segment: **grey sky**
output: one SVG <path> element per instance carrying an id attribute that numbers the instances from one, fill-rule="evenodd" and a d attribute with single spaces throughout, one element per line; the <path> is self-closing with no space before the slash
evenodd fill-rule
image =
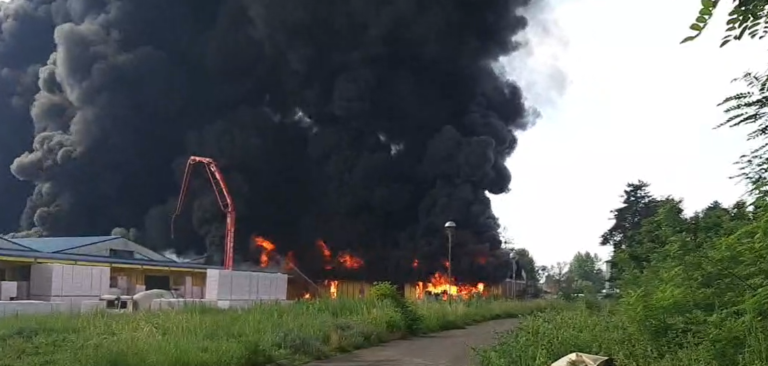
<path id="1" fill-rule="evenodd" d="M 724 118 L 716 103 L 739 87 L 730 81 L 748 69 L 760 70 L 768 65 L 764 42 L 734 43 L 723 49 L 718 48 L 724 26 L 723 11 L 716 15 L 715 22 L 697 42 L 680 46 L 679 41 L 691 33 L 688 28 L 698 11 L 699 1 L 673 1 L 651 0 L 629 8 L 625 2 L 604 0 L 569 0 L 557 2 L 547 14 L 555 24 L 549 24 L 549 32 L 532 31 L 532 51 L 507 63 L 509 69 L 542 111 L 543 117 L 536 126 L 521 135 L 519 148 L 508 163 L 513 175 L 511 193 L 492 198 L 496 212 L 519 246 L 529 249 L 538 263 L 547 264 L 568 260 L 578 251 L 598 251 L 604 258 L 610 251 L 598 246 L 599 237 L 610 225 L 610 210 L 620 205 L 620 195 L 626 182 L 641 179 L 651 182 L 653 193 L 683 197 L 688 211 L 701 209 L 714 199 L 729 204 L 739 198 L 745 189 L 727 177 L 736 172 L 732 162 L 747 150 L 743 131 L 711 129 Z M 565 77 L 568 88 L 561 92 L 552 83 Z"/>

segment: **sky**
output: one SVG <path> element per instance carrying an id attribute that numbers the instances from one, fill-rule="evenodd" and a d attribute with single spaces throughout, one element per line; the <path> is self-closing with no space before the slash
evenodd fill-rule
<path id="1" fill-rule="evenodd" d="M 538 11 L 527 37 L 529 42 L 524 51 L 503 62 L 512 78 L 517 81 L 543 115 L 535 126 L 519 135 L 519 147 L 507 163 L 512 175 L 511 191 L 504 195 L 491 197 L 495 212 L 517 246 L 528 249 L 538 264 L 548 265 L 569 260 L 579 251 L 597 252 L 605 260 L 611 251 L 599 246 L 599 237 L 611 224 L 611 210 L 621 206 L 621 194 L 626 183 L 640 179 L 650 182 L 653 194 L 681 197 L 688 213 L 704 208 L 715 199 L 729 205 L 740 198 L 746 188 L 728 177 L 737 172 L 733 162 L 748 149 L 743 130 L 712 128 L 725 119 L 717 103 L 740 87 L 730 81 L 748 70 L 762 71 L 768 63 L 763 42 L 743 41 L 719 48 L 728 8 L 716 12 L 714 22 L 697 41 L 681 45 L 680 40 L 693 33 L 688 27 L 696 17 L 701 2 L 695 0 L 677 1 L 647 0 L 640 6 L 628 7 L 625 2 L 605 0 L 552 0 L 550 8 Z"/>

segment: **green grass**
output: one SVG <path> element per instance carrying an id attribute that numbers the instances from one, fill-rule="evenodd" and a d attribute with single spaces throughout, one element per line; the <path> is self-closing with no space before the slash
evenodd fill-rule
<path id="1" fill-rule="evenodd" d="M 660 340 L 646 338 L 636 325 L 617 308 L 591 309 L 580 305 L 570 309 L 559 309 L 538 313 L 526 318 L 516 331 L 502 335 L 496 345 L 479 351 L 483 366 L 537 366 L 548 365 L 573 351 L 612 357 L 621 366 L 718 366 L 722 365 L 743 366 L 768 366 L 768 334 L 765 324 L 737 324 L 745 333 L 747 341 L 726 343 L 715 336 L 724 330 L 716 326 L 706 331 L 713 336 L 703 339 L 683 338 L 676 340 L 674 346 L 664 347 L 658 344 Z M 726 353 L 739 355 L 735 357 L 723 357 Z"/>
<path id="2" fill-rule="evenodd" d="M 135 366 L 254 366 L 275 363 L 298 364 L 373 345 L 407 335 L 404 321 L 390 301 L 339 300 L 303 302 L 288 305 L 263 305 L 243 311 L 196 308 L 174 311 L 115 314 L 96 313 L 78 316 L 30 316 L 0 319 L 0 365 Z M 431 302 L 415 305 L 421 316 L 420 328 L 424 333 L 462 327 L 470 324 L 494 319 L 521 316 L 545 309 L 553 303 L 541 301 L 523 302 L 481 300 L 455 303 Z"/>

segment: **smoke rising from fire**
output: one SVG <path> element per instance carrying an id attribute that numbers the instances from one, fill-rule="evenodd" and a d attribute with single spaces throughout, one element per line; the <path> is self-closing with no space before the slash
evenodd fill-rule
<path id="1" fill-rule="evenodd" d="M 400 0 L 378 1 L 328 0 L 13 0 L 0 6 L 0 160 L 14 175 L 0 174 L 0 230 L 17 231 L 16 236 L 70 236 L 121 233 L 151 248 L 184 252 L 222 254 L 224 219 L 202 173 L 191 181 L 189 209 L 177 220 L 175 240 L 169 237 L 169 219 L 177 198 L 183 164 L 189 155 L 208 156 L 218 161 L 234 196 L 238 212 L 236 250 L 239 259 L 253 259 L 252 235 L 268 238 L 282 255 L 292 252 L 304 272 L 318 274 L 324 270 L 323 256 L 316 243 L 320 239 L 335 253 L 345 252 L 365 262 L 364 270 L 334 275 L 403 281 L 423 278 L 441 268 L 447 254 L 443 225 L 449 219 L 458 224 L 453 253 L 453 274 L 466 281 L 495 281 L 508 274 L 508 258 L 500 250 L 499 225 L 486 195 L 505 193 L 512 178 L 504 162 L 517 146 L 515 131 L 525 129 L 532 121 L 520 89 L 501 74 L 495 61 L 518 48 L 512 38 L 526 27 L 526 19 L 518 13 L 531 0 Z"/>

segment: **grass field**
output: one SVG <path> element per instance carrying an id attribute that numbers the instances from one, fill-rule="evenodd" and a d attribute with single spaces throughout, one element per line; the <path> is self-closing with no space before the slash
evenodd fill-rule
<path id="1" fill-rule="evenodd" d="M 37 365 L 182 366 L 258 366 L 279 361 L 283 364 L 297 364 L 372 345 L 405 336 L 407 327 L 402 317 L 390 301 L 356 301 L 340 300 L 303 302 L 287 305 L 264 305 L 244 311 L 227 311 L 205 308 L 196 308 L 179 311 L 151 312 L 131 314 L 93 314 L 78 316 L 36 316 L 0 319 L 0 365 Z M 443 302 L 428 302 L 415 305 L 420 317 L 420 331 L 424 333 L 456 328 L 487 320 L 524 315 L 543 310 L 553 303 L 544 301 L 524 302 L 477 300 L 465 302 L 457 302 L 450 306 Z"/>
<path id="2" fill-rule="evenodd" d="M 729 329 L 709 329 L 704 332 L 712 334 L 708 339 L 692 339 L 690 333 L 671 335 L 677 339 L 670 341 L 661 338 L 649 339 L 637 330 L 635 324 L 617 308 L 595 309 L 591 307 L 580 306 L 575 308 L 546 311 L 527 317 L 516 331 L 503 335 L 497 345 L 480 351 L 482 366 L 537 366 L 548 365 L 573 351 L 613 357 L 619 366 L 717 366 L 721 365 L 744 366 L 768 366 L 768 332 L 763 324 L 732 324 L 744 338 L 728 336 Z"/>

